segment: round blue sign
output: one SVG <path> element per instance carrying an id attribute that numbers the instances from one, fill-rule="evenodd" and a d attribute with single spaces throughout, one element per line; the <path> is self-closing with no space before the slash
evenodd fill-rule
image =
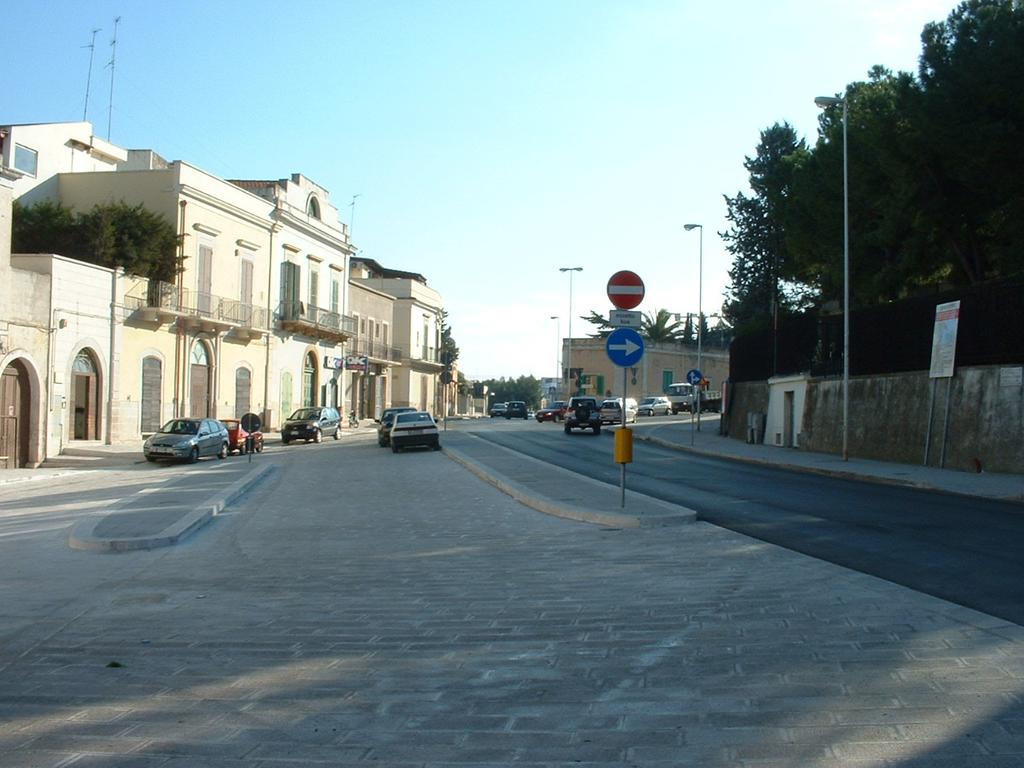
<path id="1" fill-rule="evenodd" d="M 610 333 L 606 341 L 606 351 L 612 363 L 621 367 L 632 367 L 644 356 L 644 342 L 642 336 L 634 329 L 627 327 L 619 327 Z"/>
<path id="2" fill-rule="evenodd" d="M 700 384 L 703 379 L 702 373 L 697 369 L 691 369 L 686 375 L 687 380 L 691 385 L 696 386 Z"/>

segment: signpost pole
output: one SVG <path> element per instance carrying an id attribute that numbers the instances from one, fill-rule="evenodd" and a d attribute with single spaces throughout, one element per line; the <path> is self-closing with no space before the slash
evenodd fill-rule
<path id="1" fill-rule="evenodd" d="M 622 366 L 623 376 L 623 392 L 620 405 L 621 421 L 621 429 L 626 429 L 626 396 L 627 368 Z M 620 508 L 624 509 L 625 505 L 625 489 L 626 467 L 626 463 L 621 463 L 620 482 Z"/>

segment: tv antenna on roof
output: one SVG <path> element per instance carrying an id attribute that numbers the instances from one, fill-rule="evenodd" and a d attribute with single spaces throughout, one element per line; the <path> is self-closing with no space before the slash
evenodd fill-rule
<path id="1" fill-rule="evenodd" d="M 87 82 L 85 96 L 85 103 L 83 113 L 83 121 L 87 121 L 87 114 L 91 83 L 91 73 L 93 64 L 96 34 L 101 30 L 98 28 L 92 30 L 92 40 L 90 44 L 82 47 L 90 49 L 89 65 L 88 69 Z"/>
<path id="2" fill-rule="evenodd" d="M 117 29 L 120 20 L 119 16 L 114 18 L 114 28 L 112 40 L 110 45 L 112 50 L 109 66 L 111 71 L 110 86 L 110 94 L 108 104 L 108 123 L 107 140 L 109 141 L 111 137 L 112 105 L 114 80 L 115 61 L 116 57 Z"/>

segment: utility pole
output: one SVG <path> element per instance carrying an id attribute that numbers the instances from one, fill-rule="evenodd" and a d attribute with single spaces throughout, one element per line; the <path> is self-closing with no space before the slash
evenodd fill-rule
<path id="1" fill-rule="evenodd" d="M 83 112 L 83 121 L 87 121 L 88 104 L 89 100 L 91 84 L 91 73 L 93 65 L 95 44 L 95 40 L 97 33 L 102 30 L 98 28 L 92 30 L 92 39 L 90 44 L 84 47 L 90 49 L 89 63 L 85 96 L 85 102 Z"/>

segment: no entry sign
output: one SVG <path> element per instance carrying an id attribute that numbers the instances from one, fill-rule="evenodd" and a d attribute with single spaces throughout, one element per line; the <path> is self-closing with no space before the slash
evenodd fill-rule
<path id="1" fill-rule="evenodd" d="M 642 302 L 645 292 L 643 280 L 635 273 L 625 269 L 614 274 L 609 280 L 607 287 L 607 294 L 610 300 L 615 307 L 626 310 L 633 309 Z"/>

